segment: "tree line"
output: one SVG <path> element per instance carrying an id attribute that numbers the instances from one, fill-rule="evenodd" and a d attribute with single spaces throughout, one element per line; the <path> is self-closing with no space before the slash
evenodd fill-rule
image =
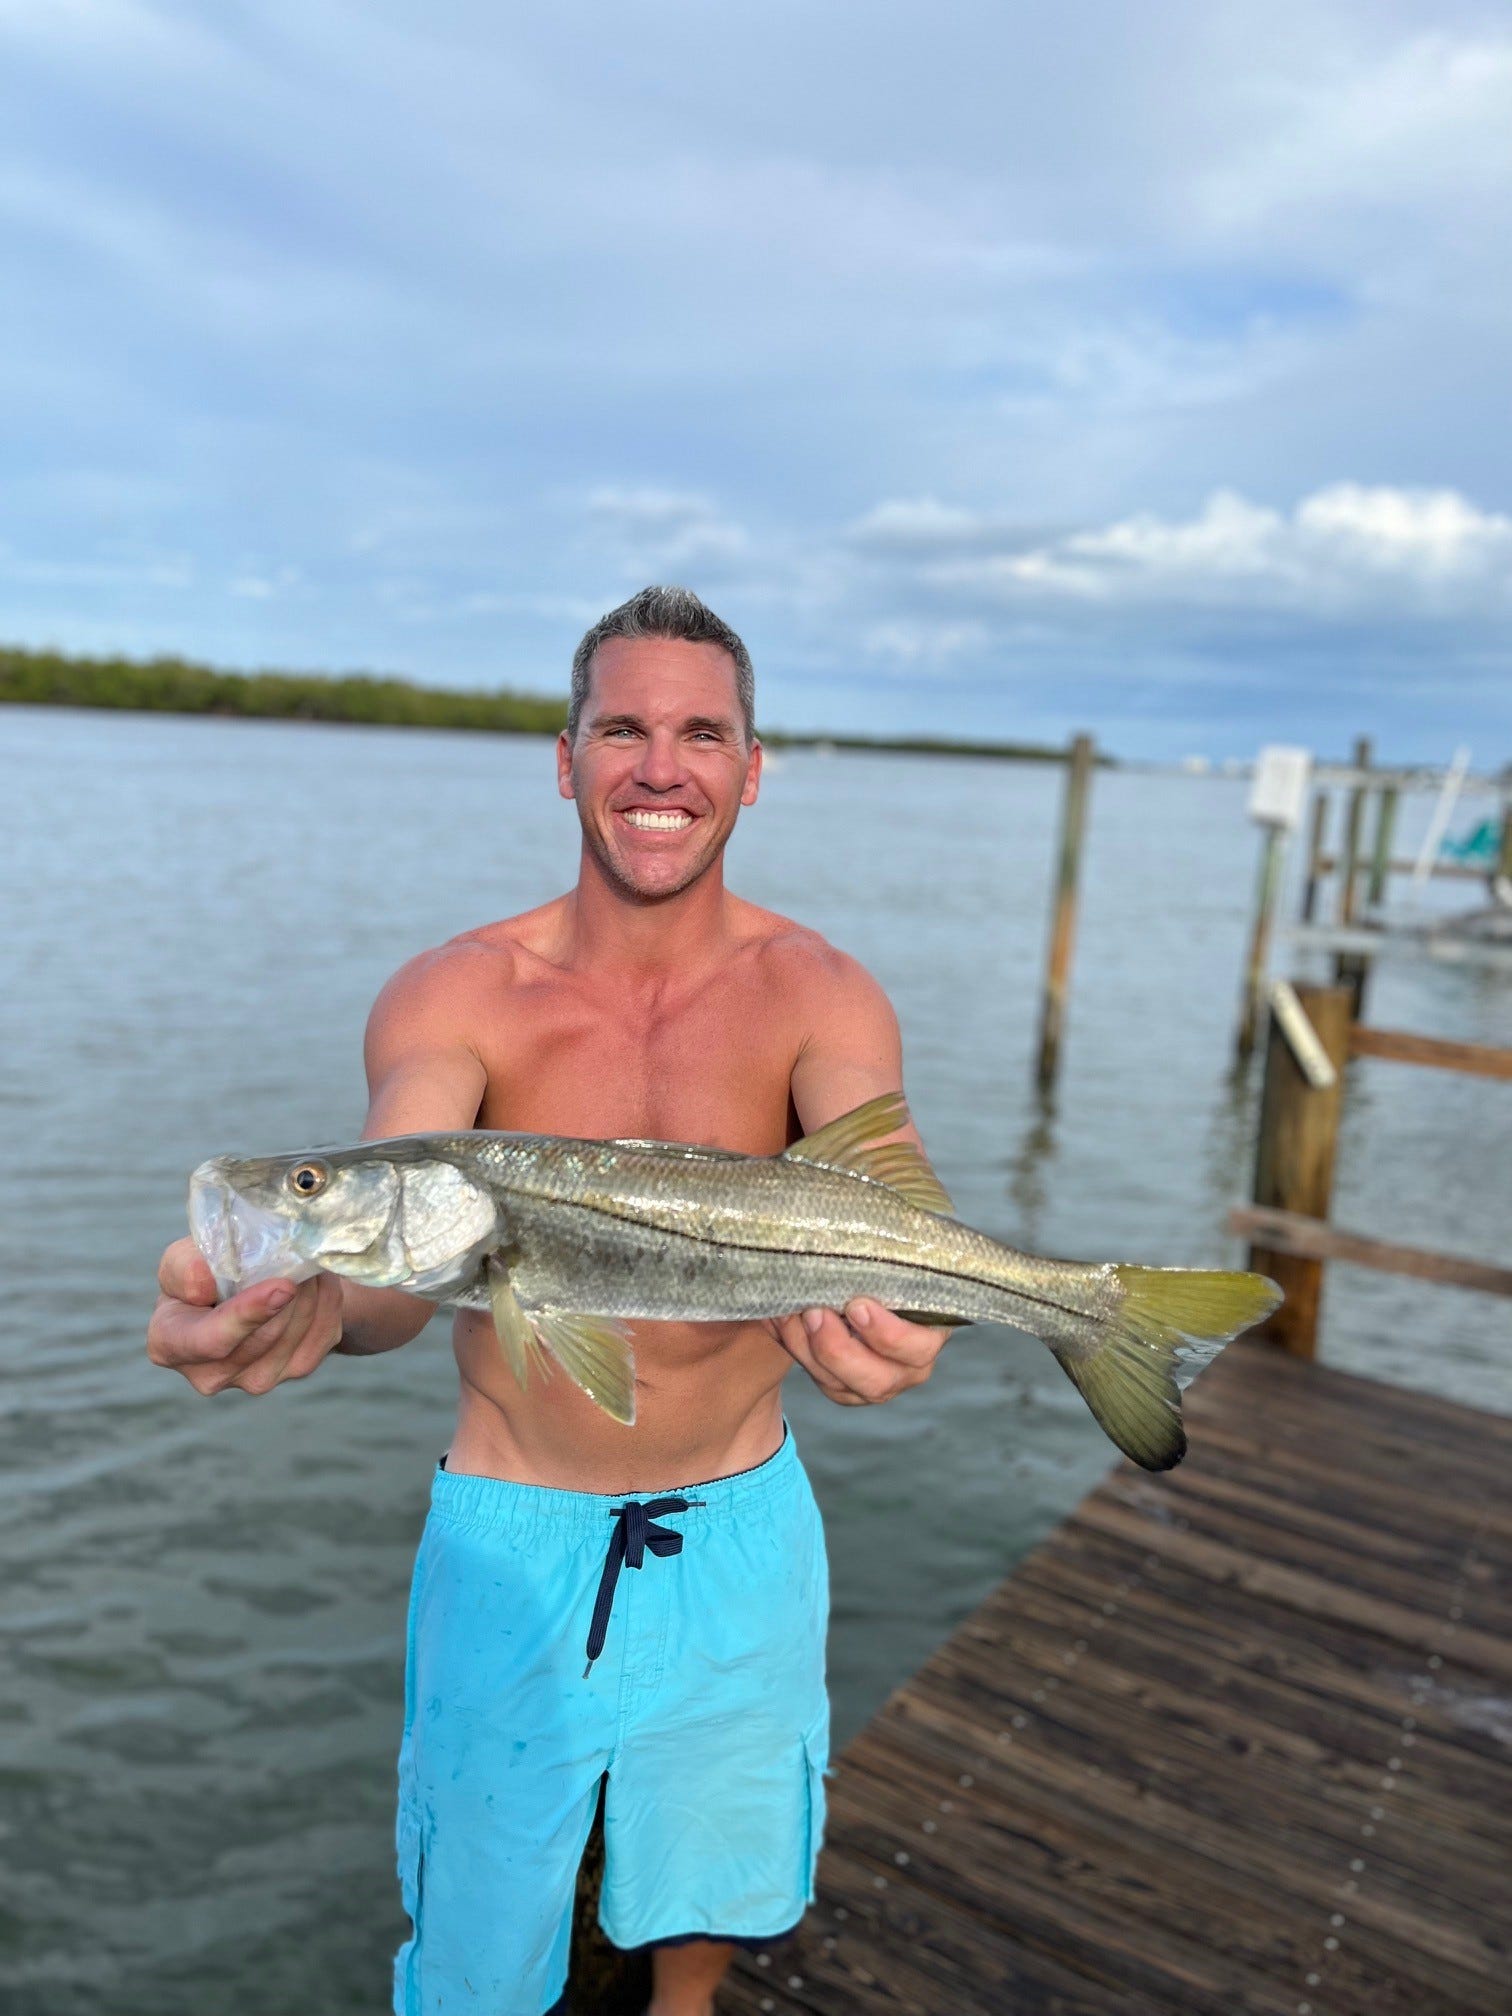
<path id="1" fill-rule="evenodd" d="M 0 703 L 472 730 L 521 734 L 556 734 L 566 724 L 567 700 L 500 689 L 492 692 L 449 690 L 389 677 L 260 671 L 248 673 L 225 671 L 174 656 L 145 659 L 81 656 L 50 650 L 0 645 Z M 797 746 L 1035 760 L 1063 761 L 1065 749 L 1023 743 L 974 741 L 938 736 L 875 737 L 859 735 L 762 731 L 770 747 Z"/>
<path id="2" fill-rule="evenodd" d="M 502 690 L 490 692 L 455 691 L 366 674 L 326 675 L 278 672 L 228 672 L 169 655 L 147 660 L 76 656 L 56 651 L 0 646 L 0 704 L 9 703 L 478 730 L 515 733 L 555 733 L 566 724 L 566 700 Z"/>

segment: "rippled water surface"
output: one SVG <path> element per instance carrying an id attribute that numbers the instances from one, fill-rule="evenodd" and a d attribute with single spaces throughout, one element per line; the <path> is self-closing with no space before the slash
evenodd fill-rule
<path id="1" fill-rule="evenodd" d="M 141 1352 L 157 1253 L 181 1228 L 185 1172 L 207 1152 L 352 1136 L 363 1115 L 359 1033 L 376 987 L 405 956 L 464 927 L 535 904 L 571 880 L 577 828 L 554 790 L 547 741 L 11 710 L 0 711 L 0 834 L 6 871 L 0 1023 L 0 1231 L 8 1314 L 0 1340 L 0 1506 L 6 1569 L 0 1631 L 0 2007 L 37 2016 L 359 2016 L 383 2008 L 399 1917 L 389 1845 L 406 1586 L 433 1463 L 452 1421 L 454 1373 L 442 1325 L 382 1359 L 330 1362 L 316 1378 L 265 1399 L 204 1402 Z M 1025 765 L 796 753 L 782 755 L 731 849 L 733 886 L 816 926 L 871 967 L 898 1004 L 915 1113 L 964 1217 L 1023 1246 L 1086 1256 L 1230 1264 L 1240 1253 L 1220 1225 L 1248 1183 L 1254 1089 L 1230 1084 L 1227 1055 L 1256 849 L 1239 783 L 1116 773 L 1096 779 L 1067 1055 L 1056 1111 L 1041 1112 L 1029 1086 L 1059 776 Z M 831 1666 L 842 1738 L 1107 1467 L 1110 1450 L 1042 1347 L 986 1329 L 962 1334 L 931 1384 L 887 1409 L 834 1410 L 795 1374 L 789 1408 L 828 1519 L 835 1591 Z M 1511 1087 L 1368 1061 L 1351 1070 L 1334 1210 L 1350 1227 L 1490 1257 L 1504 1251 L 1512 1187 L 1505 1150 Z M 1325 1352 L 1333 1363 L 1488 1406 L 1512 1408 L 1512 1327 L 1505 1302 L 1339 1268 L 1326 1285 Z M 1378 974 L 1372 1020 L 1470 1040 L 1512 1043 L 1512 983 L 1462 970 L 1398 965 Z"/>

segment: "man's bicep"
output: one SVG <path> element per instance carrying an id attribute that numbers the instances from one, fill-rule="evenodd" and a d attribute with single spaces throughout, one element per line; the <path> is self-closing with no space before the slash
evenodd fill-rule
<path id="1" fill-rule="evenodd" d="M 364 1048 L 370 1103 L 362 1135 L 369 1139 L 404 1133 L 467 1129 L 475 1125 L 488 1081 L 484 1065 L 469 1040 L 464 1001 L 434 966 L 415 961 L 386 985 L 369 1018 Z"/>
<path id="2" fill-rule="evenodd" d="M 794 1104 L 805 1132 L 811 1132 L 873 1097 L 901 1089 L 903 1082 L 902 1047 L 897 1017 L 882 987 L 855 961 L 837 958 L 836 968 L 826 977 L 828 984 L 816 994 L 814 1023 L 793 1070 L 791 1087 Z"/>

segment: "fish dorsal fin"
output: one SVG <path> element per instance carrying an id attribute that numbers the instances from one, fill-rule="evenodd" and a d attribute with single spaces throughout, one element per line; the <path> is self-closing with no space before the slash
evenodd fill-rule
<path id="1" fill-rule="evenodd" d="M 953 1213 L 953 1203 L 921 1150 L 909 1141 L 884 1142 L 880 1139 L 908 1123 L 908 1108 L 902 1091 L 879 1095 L 791 1145 L 784 1153 L 786 1158 L 821 1164 L 866 1177 L 889 1186 L 921 1209 L 948 1215 Z"/>

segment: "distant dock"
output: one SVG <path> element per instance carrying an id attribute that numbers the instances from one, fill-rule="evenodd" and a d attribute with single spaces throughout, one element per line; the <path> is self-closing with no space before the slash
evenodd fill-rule
<path id="1" fill-rule="evenodd" d="M 1188 1394 L 1191 1454 L 1165 1477 L 1122 1464 L 997 1589 L 847 1748 L 837 1765 L 816 1907 L 786 1945 L 740 1959 L 718 2006 L 728 2016 L 1294 2016 L 1505 2016 L 1512 1956 L 1512 1421 L 1348 1374 L 1246 1340 L 1230 1347 Z"/>

